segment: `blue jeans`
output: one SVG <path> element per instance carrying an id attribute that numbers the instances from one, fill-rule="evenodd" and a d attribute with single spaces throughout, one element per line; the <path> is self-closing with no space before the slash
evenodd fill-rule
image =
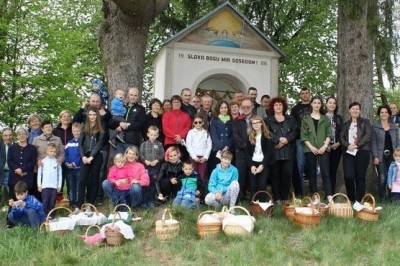
<path id="1" fill-rule="evenodd" d="M 381 161 L 377 167 L 376 165 L 378 172 L 378 190 L 380 202 L 388 199 L 388 194 L 389 192 L 387 186 L 388 172 L 390 164 L 394 161 L 393 157 L 392 156 L 388 157 L 383 156 L 383 158 L 382 163 Z"/>
<path id="2" fill-rule="evenodd" d="M 130 187 L 129 197 L 127 201 L 128 203 L 129 201 L 132 208 L 141 204 L 142 196 L 142 188 L 140 184 L 132 184 L 131 189 Z M 110 199 L 112 199 L 113 191 L 117 189 L 111 184 L 109 180 L 104 180 L 102 184 L 102 187 L 104 191 Z"/>
<path id="3" fill-rule="evenodd" d="M 302 180 L 304 176 L 304 172 L 305 164 L 306 163 L 303 149 L 303 145 L 301 139 L 297 139 L 296 142 L 296 154 L 298 169 L 299 175 Z"/>
<path id="4" fill-rule="evenodd" d="M 78 168 L 76 169 L 68 169 L 67 172 L 67 179 L 69 190 L 69 195 L 70 205 L 73 206 L 77 206 L 78 196 L 79 185 L 80 169 Z"/>
<path id="5" fill-rule="evenodd" d="M 4 187 L 6 188 L 7 192 L 9 192 L 8 185 L 9 175 L 9 171 L 4 171 L 3 182 Z"/>
<path id="6" fill-rule="evenodd" d="M 26 212 L 20 217 L 16 218 L 14 218 L 13 214 L 11 211 L 8 215 L 8 218 L 11 223 L 15 225 L 28 225 L 35 229 L 38 229 L 41 223 L 40 216 L 40 214 L 34 209 L 30 208 L 26 208 Z"/>
<path id="7" fill-rule="evenodd" d="M 172 201 L 173 206 L 179 206 L 183 208 L 187 208 L 198 207 L 199 205 L 199 203 L 195 201 L 184 199 L 182 199 L 177 197 Z"/>

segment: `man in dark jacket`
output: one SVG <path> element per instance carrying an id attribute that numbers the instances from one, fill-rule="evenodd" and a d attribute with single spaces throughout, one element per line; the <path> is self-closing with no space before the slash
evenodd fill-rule
<path id="1" fill-rule="evenodd" d="M 135 146 L 139 148 L 142 142 L 142 136 L 141 131 L 146 119 L 146 113 L 145 108 L 138 103 L 139 99 L 139 90 L 135 87 L 133 87 L 128 89 L 128 101 L 126 117 L 126 122 L 122 122 L 114 121 L 110 124 L 112 129 L 123 130 L 125 134 L 124 142 L 118 142 L 115 154 L 120 153 L 124 153 L 126 149 L 130 146 Z"/>

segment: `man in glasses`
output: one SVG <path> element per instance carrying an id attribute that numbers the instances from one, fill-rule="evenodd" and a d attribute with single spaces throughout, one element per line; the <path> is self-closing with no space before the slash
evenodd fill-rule
<path id="1" fill-rule="evenodd" d="M 235 146 L 235 166 L 237 167 L 239 174 L 239 180 L 240 190 L 239 199 L 245 199 L 247 189 L 249 181 L 248 178 L 248 174 L 250 169 L 250 165 L 247 158 L 248 156 L 247 146 L 248 140 L 248 136 L 250 129 L 250 118 L 254 115 L 253 113 L 254 105 L 252 99 L 246 97 L 241 101 L 240 108 L 243 113 L 233 120 L 233 135 Z"/>

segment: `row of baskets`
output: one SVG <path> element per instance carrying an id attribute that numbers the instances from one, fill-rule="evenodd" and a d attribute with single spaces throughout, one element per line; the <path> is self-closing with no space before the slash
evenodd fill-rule
<path id="1" fill-rule="evenodd" d="M 94 245 L 101 243 L 103 239 L 110 245 L 119 245 L 126 239 L 131 239 L 134 237 L 132 229 L 130 226 L 125 226 L 130 224 L 132 220 L 132 213 L 131 209 L 128 205 L 122 204 L 115 206 L 113 213 L 107 217 L 103 214 L 99 212 L 95 206 L 88 203 L 82 205 L 79 213 L 75 214 L 67 207 L 57 207 L 51 210 L 46 217 L 45 222 L 41 225 L 40 230 L 43 231 L 55 233 L 62 235 L 72 231 L 77 226 L 87 227 L 85 235 L 79 236 L 89 245 L 95 244 Z M 91 228 L 97 228 L 99 232 L 94 235 L 88 235 L 89 230 L 94 230 Z M 56 219 L 50 218 L 57 213 L 58 215 Z M 67 216 L 62 216 L 59 212 L 67 213 Z M 121 208 L 126 208 L 122 212 Z M 101 229 L 99 225 L 103 225 Z"/>
<path id="2" fill-rule="evenodd" d="M 376 207 L 374 198 L 371 194 L 367 194 L 362 198 L 361 205 L 366 204 L 367 199 L 371 200 L 370 208 L 364 208 L 359 211 L 354 212 L 352 204 L 346 194 L 338 193 L 332 196 L 332 201 L 328 205 L 324 205 L 320 202 L 318 193 L 316 196 L 317 200 L 313 200 L 309 197 L 304 197 L 300 204 L 297 205 L 294 198 L 292 204 L 285 204 L 283 207 L 284 214 L 291 220 L 304 227 L 318 225 L 322 216 L 327 214 L 342 218 L 349 218 L 355 216 L 361 220 L 365 221 L 374 222 L 378 220 L 380 212 Z M 338 198 L 342 198 L 342 202 L 334 202 Z M 301 212 L 307 208 L 309 212 Z"/>

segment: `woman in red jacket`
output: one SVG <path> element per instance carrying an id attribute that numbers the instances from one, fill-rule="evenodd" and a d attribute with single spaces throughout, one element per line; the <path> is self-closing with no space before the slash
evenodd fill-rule
<path id="1" fill-rule="evenodd" d="M 177 145 L 179 148 L 182 156 L 182 160 L 185 160 L 189 158 L 188 153 L 184 146 L 182 145 L 182 141 L 184 141 L 191 126 L 191 120 L 188 114 L 181 110 L 182 100 L 180 96 L 176 95 L 171 97 L 172 109 L 164 114 L 162 120 L 162 127 L 165 137 L 164 144 L 165 150 L 172 146 Z"/>

